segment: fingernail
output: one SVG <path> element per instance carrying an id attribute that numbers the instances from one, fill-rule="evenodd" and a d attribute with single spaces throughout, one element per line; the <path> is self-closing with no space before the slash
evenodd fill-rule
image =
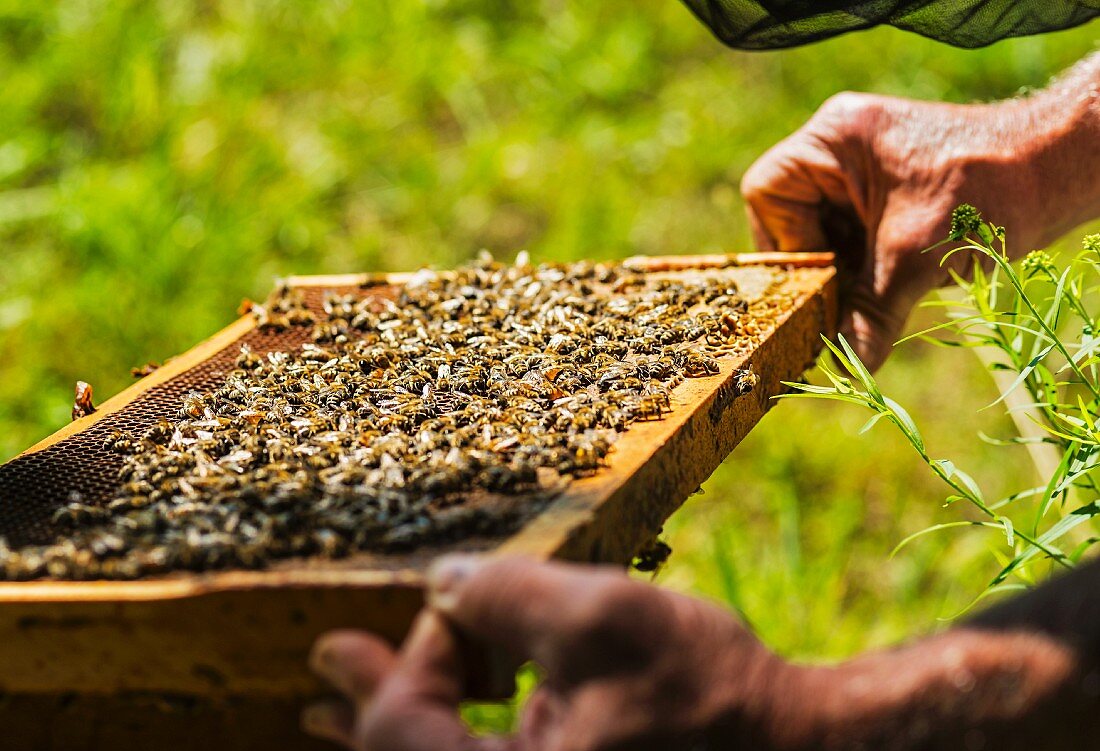
<path id="1" fill-rule="evenodd" d="M 463 582 L 470 578 L 480 563 L 480 558 L 472 555 L 457 554 L 443 557 L 431 566 L 427 574 L 427 604 L 441 613 L 453 610 L 457 604 L 458 592 Z"/>

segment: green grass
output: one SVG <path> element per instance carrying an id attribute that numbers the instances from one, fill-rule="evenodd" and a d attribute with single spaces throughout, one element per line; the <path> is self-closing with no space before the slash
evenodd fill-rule
<path id="1" fill-rule="evenodd" d="M 66 422 L 74 380 L 89 380 L 101 398 L 127 385 L 129 367 L 179 352 L 230 321 L 241 297 L 264 295 L 275 275 L 452 265 L 485 247 L 505 257 L 524 247 L 542 260 L 745 249 L 750 243 L 736 186 L 755 156 L 803 122 L 827 96 L 847 88 L 963 102 L 1004 96 L 1043 82 L 1093 48 L 1095 27 L 965 52 L 886 29 L 782 53 L 736 53 L 718 46 L 675 0 L 323 2 L 0 2 L 0 427 L 0 459 L 8 457 Z M 865 415 L 826 404 L 780 404 L 668 527 L 675 553 L 660 581 L 731 603 L 784 655 L 831 659 L 932 628 L 984 585 L 984 544 L 959 534 L 925 539 L 889 560 L 888 553 L 904 535 L 945 518 L 940 489 L 888 430 L 856 436 Z M 910 406 L 931 444 L 994 484 L 1017 485 L 1030 468 L 976 442 L 974 432 L 1009 430 L 1001 418 L 973 413 L 992 399 L 992 387 L 971 357 L 909 344 L 882 372 L 883 388 Z"/>

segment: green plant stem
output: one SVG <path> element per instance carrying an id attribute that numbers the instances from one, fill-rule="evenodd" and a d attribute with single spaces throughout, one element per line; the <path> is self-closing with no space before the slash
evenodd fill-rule
<path id="1" fill-rule="evenodd" d="M 1012 273 L 1011 265 L 1006 257 L 990 250 L 989 254 L 999 266 L 1006 271 L 1006 275 L 1019 297 L 1027 307 L 1036 322 L 1043 330 L 1060 354 L 1065 358 L 1068 365 L 1090 391 L 1094 399 L 1100 399 L 1100 389 L 1087 378 L 1068 351 L 1058 335 L 1052 330 L 1038 311 L 1024 290 L 1016 274 Z M 967 247 L 981 251 L 984 249 L 980 246 L 971 245 Z"/>
<path id="2" fill-rule="evenodd" d="M 971 491 L 963 485 L 953 480 L 951 476 L 944 470 L 941 463 L 933 459 L 923 450 L 915 446 L 926 464 L 931 467 L 934 473 L 960 495 L 996 522 L 1003 524 L 1004 518 L 999 515 Z M 1018 530 L 1014 530 L 1014 534 L 1018 537 L 1039 550 L 1068 569 L 1074 568 L 1073 562 L 1060 551 L 1048 547 L 1039 541 L 1038 538 Z"/>

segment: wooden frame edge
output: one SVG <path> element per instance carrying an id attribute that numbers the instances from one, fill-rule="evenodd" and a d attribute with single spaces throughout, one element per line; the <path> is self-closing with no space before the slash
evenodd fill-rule
<path id="1" fill-rule="evenodd" d="M 658 256 L 634 256 L 623 260 L 623 265 L 632 270 L 654 272 L 674 270 L 709 269 L 763 265 L 772 265 L 786 267 L 821 268 L 835 266 L 835 254 L 831 252 L 756 252 L 746 253 Z"/>
<path id="2" fill-rule="evenodd" d="M 359 570 L 301 571 L 216 571 L 186 579 L 156 578 L 128 581 L 97 580 L 93 581 L 60 581 L 0 582 L 0 604 L 57 602 L 64 603 L 155 602 L 165 600 L 175 600 L 225 592 L 271 589 L 333 589 L 395 587 L 419 588 L 423 586 L 423 575 L 411 570 L 394 570 L 364 569 Z"/>
<path id="3" fill-rule="evenodd" d="M 329 571 L 216 571 L 183 579 L 164 578 L 129 581 L 60 581 L 0 582 L 0 603 L 79 602 L 136 602 L 186 598 L 231 591 L 280 588 L 309 589 L 372 587 L 422 587 L 423 575 L 411 570 L 364 569 Z M 166 362 L 161 368 L 103 402 L 95 413 L 72 422 L 17 455 L 22 456 L 39 451 L 91 426 L 106 416 L 118 411 L 140 395 L 188 370 L 256 328 L 252 315 L 245 315 L 180 355 Z M 654 272 L 740 265 L 763 265 L 800 266 L 826 269 L 832 264 L 833 254 L 735 254 L 719 256 L 647 256 L 654 264 L 642 270 Z M 570 509 L 566 524 L 549 541 L 546 534 L 524 528 L 508 538 L 492 554 L 521 554 L 552 558 L 569 544 L 570 537 L 593 511 L 591 504 Z M 364 283 L 401 284 L 411 277 L 412 273 L 289 276 L 288 283 L 298 287 L 357 286 Z M 777 323 L 777 328 L 814 298 L 812 293 L 802 297 L 794 308 Z M 727 380 L 740 361 L 731 361 L 716 378 Z M 835 273 L 829 273 L 818 289 L 822 290 L 836 285 Z M 612 494 L 623 492 L 624 481 L 612 489 Z"/>

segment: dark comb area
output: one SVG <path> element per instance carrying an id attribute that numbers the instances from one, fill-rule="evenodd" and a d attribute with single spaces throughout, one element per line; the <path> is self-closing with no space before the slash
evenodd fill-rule
<path id="1" fill-rule="evenodd" d="M 253 330 L 200 364 L 142 394 L 121 410 L 103 418 L 90 427 L 42 450 L 16 458 L 0 467 L 0 533 L 12 547 L 51 543 L 57 535 L 52 516 L 77 492 L 87 504 L 106 504 L 119 489 L 118 473 L 126 457 L 104 448 L 104 441 L 117 429 L 139 433 L 162 418 L 175 420 L 183 397 L 190 391 L 205 391 L 217 388 L 232 368 L 243 344 L 261 356 L 274 351 L 292 351 L 309 339 L 310 326 L 296 326 L 285 331 Z M 319 313 L 324 295 L 330 293 L 393 297 L 392 287 L 350 288 L 307 288 L 302 289 L 307 307 Z"/>

